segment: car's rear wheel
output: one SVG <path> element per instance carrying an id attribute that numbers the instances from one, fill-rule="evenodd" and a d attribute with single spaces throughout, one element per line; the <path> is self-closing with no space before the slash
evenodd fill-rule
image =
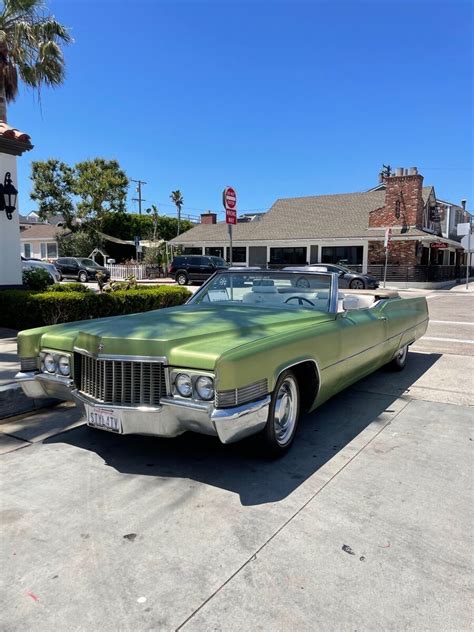
<path id="1" fill-rule="evenodd" d="M 78 276 L 78 280 L 83 283 L 87 282 L 88 281 L 88 277 L 86 272 L 85 271 L 81 271 Z"/>
<path id="2" fill-rule="evenodd" d="M 188 282 L 188 278 L 187 274 L 183 272 L 179 272 L 176 276 L 176 280 L 178 284 L 182 286 L 187 284 Z"/>
<path id="3" fill-rule="evenodd" d="M 390 363 L 390 368 L 395 371 L 400 371 L 404 369 L 407 363 L 408 355 L 408 345 L 405 345 L 397 351 L 395 356 Z"/>
<path id="4" fill-rule="evenodd" d="M 349 287 L 352 289 L 365 289 L 365 284 L 363 280 L 361 279 L 354 279 L 350 282 Z"/>
<path id="5" fill-rule="evenodd" d="M 266 455 L 273 458 L 277 458 L 285 454 L 290 447 L 294 439 L 296 433 L 300 411 L 300 392 L 297 380 L 292 371 L 288 370 L 282 373 L 278 379 L 272 395 L 267 423 L 260 436 L 264 451 Z"/>

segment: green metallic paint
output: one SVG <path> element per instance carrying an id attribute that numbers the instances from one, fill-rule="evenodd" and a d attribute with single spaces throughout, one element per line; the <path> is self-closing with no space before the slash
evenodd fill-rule
<path id="1" fill-rule="evenodd" d="M 379 303 L 370 309 L 360 309 L 337 314 L 329 314 L 308 309 L 279 306 L 265 307 L 254 305 L 212 305 L 192 304 L 132 315 L 55 325 L 21 332 L 18 337 L 19 354 L 22 358 L 36 356 L 42 348 L 71 352 L 78 348 L 97 356 L 99 344 L 103 345 L 102 355 L 166 356 L 169 366 L 216 372 L 216 389 L 222 390 L 238 388 L 266 378 L 271 392 L 281 371 L 296 363 L 310 360 L 316 362 L 320 384 L 312 409 L 339 391 L 390 361 L 397 349 L 414 341 L 426 332 L 428 314 L 426 300 L 422 298 L 392 298 Z"/>

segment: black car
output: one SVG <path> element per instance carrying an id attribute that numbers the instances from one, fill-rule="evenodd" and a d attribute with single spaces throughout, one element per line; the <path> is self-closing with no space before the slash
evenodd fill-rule
<path id="1" fill-rule="evenodd" d="M 93 281 L 97 280 L 96 276 L 99 272 L 103 273 L 106 280 L 110 280 L 110 273 L 108 269 L 103 266 L 98 265 L 96 262 L 88 258 L 66 257 L 57 258 L 55 265 L 61 274 L 61 278 L 71 278 L 82 282 Z"/>
<path id="2" fill-rule="evenodd" d="M 170 276 L 175 279 L 179 285 L 185 285 L 190 282 L 198 281 L 199 282 L 207 280 L 217 270 L 227 268 L 228 264 L 223 258 L 215 256 L 187 255 L 182 255 L 174 258 L 171 264 L 169 272 Z"/>
<path id="3" fill-rule="evenodd" d="M 319 264 L 313 264 L 309 266 L 293 267 L 283 268 L 286 270 L 300 271 L 311 270 L 325 272 L 333 272 L 339 274 L 339 288 L 362 289 L 375 289 L 379 287 L 379 283 L 375 278 L 363 273 L 353 271 L 346 267 L 338 264 L 330 264 L 323 263 Z M 309 282 L 306 277 L 295 280 L 295 285 L 302 287 L 308 287 Z"/>

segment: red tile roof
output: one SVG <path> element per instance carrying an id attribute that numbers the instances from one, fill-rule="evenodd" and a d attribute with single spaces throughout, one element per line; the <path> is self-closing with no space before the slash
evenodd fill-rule
<path id="1" fill-rule="evenodd" d="M 4 122 L 0 121 L 0 136 L 29 144 L 31 143 L 31 139 L 29 135 L 14 128 Z"/>

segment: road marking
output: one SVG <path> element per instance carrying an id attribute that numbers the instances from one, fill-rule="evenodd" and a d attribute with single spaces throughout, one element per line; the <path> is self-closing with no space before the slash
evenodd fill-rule
<path id="1" fill-rule="evenodd" d="M 427 340 L 435 341 L 448 342 L 452 342 L 470 344 L 474 344 L 474 340 L 458 339 L 439 337 L 423 336 L 420 340 L 420 341 Z"/>
<path id="2" fill-rule="evenodd" d="M 431 320 L 430 318 L 430 323 L 442 324 L 461 325 L 474 326 L 474 323 L 472 322 L 453 321 L 435 320 Z"/>

